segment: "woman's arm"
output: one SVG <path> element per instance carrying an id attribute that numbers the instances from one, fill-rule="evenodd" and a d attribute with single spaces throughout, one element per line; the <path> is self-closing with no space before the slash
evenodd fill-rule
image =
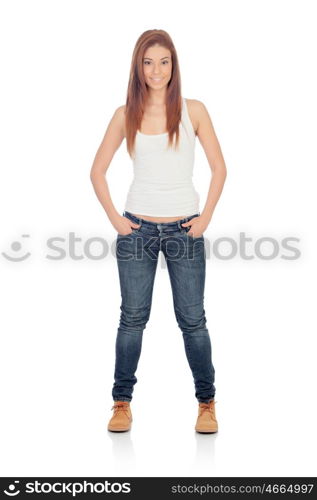
<path id="1" fill-rule="evenodd" d="M 191 100 L 190 113 L 196 126 L 196 133 L 205 152 L 212 174 L 211 180 L 206 202 L 203 210 L 200 216 L 194 219 L 192 225 L 197 225 L 193 232 L 199 235 L 202 234 L 207 227 L 211 219 L 217 203 L 220 197 L 223 188 L 227 173 L 225 162 L 222 153 L 210 116 L 205 106 L 201 101 L 195 100 Z M 183 225 L 191 225 L 191 221 Z"/>
<path id="2" fill-rule="evenodd" d="M 105 175 L 115 153 L 121 144 L 125 136 L 124 129 L 124 122 L 125 118 L 124 113 L 125 106 L 118 107 L 109 123 L 102 141 L 96 153 L 90 173 L 90 178 L 97 197 L 107 214 L 109 219 L 116 230 L 121 234 L 131 234 L 131 228 L 138 228 L 140 225 L 134 223 L 127 218 L 120 215 L 115 208 L 112 201 Z"/>
<path id="3" fill-rule="evenodd" d="M 218 140 L 209 114 L 204 104 L 199 101 L 195 101 L 195 109 L 198 122 L 197 135 L 204 150 L 212 173 L 212 176 L 205 206 L 200 215 L 209 223 L 212 217 L 214 210 L 219 199 L 223 188 L 227 173 L 227 171 L 220 145 Z"/>

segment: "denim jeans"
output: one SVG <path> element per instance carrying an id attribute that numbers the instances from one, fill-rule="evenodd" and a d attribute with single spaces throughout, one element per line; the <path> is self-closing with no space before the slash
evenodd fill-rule
<path id="1" fill-rule="evenodd" d="M 206 268 L 204 236 L 196 237 L 187 234 L 191 227 L 182 227 L 181 224 L 199 216 L 199 213 L 184 218 L 174 222 L 162 223 L 151 222 L 136 216 L 125 210 L 123 215 L 141 226 L 127 235 L 117 234 L 116 249 L 116 258 L 119 274 L 121 293 L 121 312 L 115 347 L 116 358 L 112 394 L 113 400 L 131 401 L 134 387 L 137 381 L 136 372 L 141 352 L 143 333 L 150 315 L 154 282 L 160 250 L 164 253 L 173 295 L 173 305 L 177 323 L 182 333 L 186 355 L 193 377 L 195 388 L 195 396 L 199 402 L 208 402 L 215 397 L 215 371 L 212 361 L 212 352 L 210 338 L 206 323 L 204 304 L 205 272 Z"/>

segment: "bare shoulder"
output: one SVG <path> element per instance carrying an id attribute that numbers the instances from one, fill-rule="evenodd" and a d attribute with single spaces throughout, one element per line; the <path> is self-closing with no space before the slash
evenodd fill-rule
<path id="1" fill-rule="evenodd" d="M 214 130 L 211 118 L 207 108 L 203 102 L 199 100 L 191 99 L 187 99 L 188 105 L 188 110 L 191 118 L 195 126 L 194 126 L 196 134 L 200 137 L 206 131 L 210 133 L 214 133 Z"/>
<path id="2" fill-rule="evenodd" d="M 187 99 L 186 97 L 186 101 L 189 115 L 193 125 L 196 134 L 198 133 L 199 125 L 204 121 L 202 120 L 206 120 L 206 116 L 209 116 L 208 113 L 207 109 L 203 102 L 195 99 Z"/>
<path id="3" fill-rule="evenodd" d="M 118 124 L 120 127 L 124 136 L 126 135 L 125 132 L 125 113 L 126 107 L 127 106 L 123 105 L 116 108 L 114 115 Z"/>
<path id="4" fill-rule="evenodd" d="M 125 106 L 118 106 L 114 111 L 107 127 L 102 144 L 106 144 L 108 148 L 113 146 L 117 148 L 121 143 L 125 137 L 125 113 L 124 115 Z M 108 145 L 110 140 L 111 146 Z"/>
<path id="5" fill-rule="evenodd" d="M 124 105 L 120 106 L 116 109 L 116 111 L 117 113 L 122 115 L 126 114 L 125 113 L 126 106 Z"/>

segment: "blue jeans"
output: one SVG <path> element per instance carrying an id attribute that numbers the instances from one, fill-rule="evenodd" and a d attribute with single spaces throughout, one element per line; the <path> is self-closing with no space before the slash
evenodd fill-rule
<path id="1" fill-rule="evenodd" d="M 201 214 L 195 214 L 174 222 L 162 223 L 151 222 L 135 216 L 124 210 L 123 215 L 141 226 L 137 229 L 133 229 L 131 234 L 125 235 L 117 234 L 116 249 L 116 258 L 118 267 L 122 300 L 120 308 L 121 312 L 115 347 L 116 358 L 112 394 L 113 400 L 131 401 L 134 386 L 137 381 L 135 374 L 141 352 L 143 332 L 150 315 L 154 282 L 160 249 L 164 253 L 172 290 L 174 311 L 178 325 L 182 332 L 186 356 L 192 373 L 195 386 L 195 396 L 199 402 L 208 402 L 214 398 L 215 394 L 214 378 L 216 373 L 212 363 L 212 353 L 210 337 L 206 324 L 204 305 L 205 272 L 206 266 L 205 255 L 204 236 L 196 237 L 187 234 L 191 227 L 184 228 L 180 225 Z"/>

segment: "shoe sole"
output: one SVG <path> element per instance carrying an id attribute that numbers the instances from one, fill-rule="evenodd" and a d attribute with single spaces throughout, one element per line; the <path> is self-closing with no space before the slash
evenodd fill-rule
<path id="1" fill-rule="evenodd" d="M 117 429 L 109 428 L 108 426 L 108 431 L 115 432 L 123 432 L 128 431 L 132 428 L 125 429 L 127 428 L 123 429 Z"/>
<path id="2" fill-rule="evenodd" d="M 218 429 L 214 430 L 200 430 L 195 428 L 196 432 L 201 433 L 217 433 L 218 431 Z"/>

